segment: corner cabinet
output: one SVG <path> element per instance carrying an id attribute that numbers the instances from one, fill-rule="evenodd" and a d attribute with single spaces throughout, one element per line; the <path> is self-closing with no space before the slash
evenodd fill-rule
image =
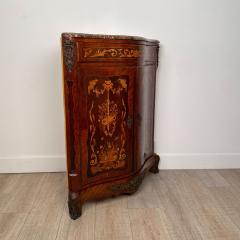
<path id="1" fill-rule="evenodd" d="M 63 33 L 62 38 L 62 46 L 64 85 L 66 132 L 67 160 L 69 191 L 69 198 L 68 202 L 70 217 L 76 220 L 81 214 L 81 208 L 83 203 L 88 200 L 134 193 L 138 188 L 147 172 L 158 173 L 159 156 L 154 153 L 153 139 L 154 135 L 154 111 L 156 72 L 158 62 L 158 56 L 159 42 L 155 40 L 149 40 L 141 37 Z"/>

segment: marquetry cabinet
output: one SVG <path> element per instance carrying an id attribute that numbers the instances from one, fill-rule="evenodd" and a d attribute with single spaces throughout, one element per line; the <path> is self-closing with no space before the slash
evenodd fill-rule
<path id="1" fill-rule="evenodd" d="M 154 112 L 156 71 L 158 63 L 158 57 L 159 41 L 139 37 L 108 35 L 102 35 L 67 33 L 62 33 L 62 47 L 64 84 L 67 160 L 69 195 L 68 205 L 71 219 L 77 219 L 81 214 L 81 208 L 83 203 L 88 200 L 116 196 L 122 194 L 130 194 L 136 191 L 149 170 L 154 173 L 158 173 L 159 156 L 154 153 L 153 139 L 154 135 Z"/>

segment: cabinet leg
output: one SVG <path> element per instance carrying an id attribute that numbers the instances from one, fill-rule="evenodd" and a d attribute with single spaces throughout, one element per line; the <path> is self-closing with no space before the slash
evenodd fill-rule
<path id="1" fill-rule="evenodd" d="M 77 193 L 69 192 L 68 203 L 69 210 L 69 214 L 71 218 L 71 219 L 75 220 L 81 216 L 82 212 L 82 205 L 78 197 L 79 197 L 79 194 Z"/>
<path id="2" fill-rule="evenodd" d="M 159 170 L 158 166 L 160 161 L 160 158 L 156 153 L 155 157 L 155 161 L 153 166 L 151 167 L 149 171 L 150 171 L 150 172 L 155 174 L 159 172 Z"/>

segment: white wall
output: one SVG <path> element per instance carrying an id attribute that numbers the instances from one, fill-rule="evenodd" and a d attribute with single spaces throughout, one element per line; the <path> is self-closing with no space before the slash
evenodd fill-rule
<path id="1" fill-rule="evenodd" d="M 157 80 L 156 121 L 155 146 L 156 152 L 162 155 L 161 168 L 205 168 L 240 167 L 240 27 L 240 0 L 154 0 L 144 1 L 138 0 L 76 1 L 44 0 L 39 1 L 29 0 L 0 0 L 0 111 L 0 172 L 51 171 L 65 170 L 64 120 L 62 96 L 62 81 L 60 51 L 60 32 L 77 32 L 136 35 L 159 39 L 161 43 L 159 76 Z"/>

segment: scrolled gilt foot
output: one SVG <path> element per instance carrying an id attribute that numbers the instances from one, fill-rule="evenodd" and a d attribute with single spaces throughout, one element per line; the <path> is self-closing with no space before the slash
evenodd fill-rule
<path id="1" fill-rule="evenodd" d="M 151 167 L 149 171 L 152 173 L 155 173 L 153 174 L 159 173 L 159 168 L 158 167 L 160 160 L 160 159 L 159 155 L 155 154 L 155 162 L 153 166 Z"/>
<path id="2" fill-rule="evenodd" d="M 75 193 L 71 193 L 70 191 L 68 201 L 69 214 L 71 218 L 71 219 L 75 220 L 81 216 L 82 212 L 82 208 L 81 204 L 79 200 L 76 196 L 79 196 Z"/>

